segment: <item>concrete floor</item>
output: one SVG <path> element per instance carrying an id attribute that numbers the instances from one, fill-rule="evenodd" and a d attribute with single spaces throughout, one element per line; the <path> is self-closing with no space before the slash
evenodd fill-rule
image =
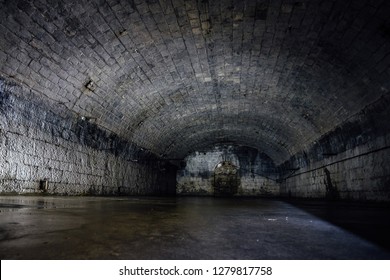
<path id="1" fill-rule="evenodd" d="M 124 197 L 112 198 L 90 197 L 0 196 L 0 259 L 7 259 L 390 259 L 390 252 L 385 239 L 375 232 L 381 225 L 385 233 L 389 233 L 388 208 L 372 207 L 367 209 L 350 207 L 345 205 L 331 205 L 319 202 L 291 203 L 278 200 L 257 199 L 193 198 L 130 198 Z M 353 232 L 346 230 L 342 226 L 351 222 L 354 226 Z M 339 209 L 344 210 L 340 219 L 331 219 L 332 216 L 338 216 Z M 369 232 L 371 228 L 374 232 L 369 235 L 360 233 Z M 381 219 L 372 219 L 372 215 Z"/>

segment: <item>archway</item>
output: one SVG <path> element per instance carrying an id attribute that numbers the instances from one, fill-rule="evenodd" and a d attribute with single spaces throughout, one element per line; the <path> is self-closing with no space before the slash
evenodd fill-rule
<path id="1" fill-rule="evenodd" d="M 235 194 L 238 192 L 239 180 L 238 168 L 234 164 L 229 161 L 221 161 L 216 167 L 214 171 L 214 196 L 230 196 Z"/>

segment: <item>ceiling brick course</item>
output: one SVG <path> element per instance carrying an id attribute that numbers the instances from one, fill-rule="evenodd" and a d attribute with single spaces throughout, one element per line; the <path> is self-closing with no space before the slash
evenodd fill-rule
<path id="1" fill-rule="evenodd" d="M 241 1 L 224 0 L 218 1 L 199 0 L 167 1 L 84 0 L 78 1 L 23 0 L 19 1 L 0 1 L 0 73 L 63 105 L 80 116 L 85 116 L 98 125 L 156 154 L 171 158 L 182 157 L 196 149 L 222 142 L 230 142 L 249 146 L 267 154 L 277 163 L 281 163 L 383 95 L 388 95 L 390 87 L 390 6 L 389 1 L 372 0 L 326 1 L 317 0 Z M 91 80 L 96 87 L 92 90 L 86 87 Z"/>

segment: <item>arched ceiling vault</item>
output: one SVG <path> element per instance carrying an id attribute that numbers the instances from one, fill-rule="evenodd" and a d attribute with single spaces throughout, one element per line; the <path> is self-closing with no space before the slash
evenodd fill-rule
<path id="1" fill-rule="evenodd" d="M 254 147 L 266 153 L 279 164 L 385 94 L 389 94 L 390 84 L 390 2 L 385 0 L 361 1 L 284 0 L 280 1 L 224 0 L 155 0 L 139 1 L 117 0 L 85 0 L 33 1 L 20 0 L 16 1 L 0 1 L 0 74 L 19 82 L 48 98 L 64 105 L 78 115 L 87 117 L 98 125 L 159 155 L 183 156 L 195 149 L 223 141 Z"/>
<path id="2" fill-rule="evenodd" d="M 168 142 L 172 144 L 167 146 L 165 155 L 167 158 L 182 159 L 190 153 L 196 151 L 205 149 L 220 143 L 226 144 L 224 143 L 246 146 L 254 148 L 268 155 L 279 164 L 280 160 L 291 155 L 291 153 L 283 143 L 277 143 L 275 138 L 270 138 L 267 136 L 262 137 L 265 133 L 258 134 L 253 132 L 254 127 L 250 127 L 246 130 L 241 127 L 232 127 L 228 128 L 211 128 L 197 131 L 188 137 L 185 142 L 182 141 Z"/>
<path id="3" fill-rule="evenodd" d="M 183 157 L 182 152 L 179 152 L 178 147 L 187 146 L 192 149 L 193 145 L 193 141 L 199 141 L 198 146 L 202 143 L 208 143 L 205 138 L 210 137 L 213 143 L 218 139 L 221 141 L 229 141 L 234 136 L 238 135 L 239 137 L 246 138 L 246 144 L 261 150 L 271 145 L 279 152 L 270 153 L 272 149 L 268 149 L 268 155 L 276 161 L 282 161 L 286 156 L 291 155 L 291 151 L 286 151 L 287 147 L 291 147 L 298 146 L 299 142 L 303 135 L 311 133 L 312 127 L 301 126 L 301 132 L 294 129 L 292 124 L 293 120 L 280 118 L 276 110 L 272 110 L 265 105 L 262 111 L 252 105 L 248 109 L 238 112 L 232 112 L 233 110 L 225 110 L 221 112 L 211 109 L 196 110 L 194 113 L 185 115 L 179 112 L 178 115 L 167 114 L 160 117 L 160 127 L 154 127 L 147 121 L 140 127 L 137 133 L 133 138 L 143 146 L 153 151 L 153 147 L 157 146 L 156 139 L 158 139 L 160 152 L 169 158 L 176 157 Z M 146 128 L 157 137 L 149 139 L 143 139 L 142 137 L 146 132 Z M 271 113 L 265 114 L 261 112 L 266 110 Z M 166 125 L 175 122 L 175 126 Z M 264 142 L 269 143 L 265 147 Z M 251 142 L 247 143 L 250 138 Z M 238 143 L 241 141 L 234 140 Z"/>

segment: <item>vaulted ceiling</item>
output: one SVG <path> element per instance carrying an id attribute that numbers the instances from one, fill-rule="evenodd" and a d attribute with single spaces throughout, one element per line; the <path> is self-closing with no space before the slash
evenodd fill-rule
<path id="1" fill-rule="evenodd" d="M 0 2 L 0 74 L 14 80 L 41 94 L 94 123 L 158 155 L 173 158 L 181 158 L 192 151 L 218 143 L 228 142 L 253 147 L 267 154 L 277 163 L 283 162 L 384 94 L 390 94 L 390 1 L 369 0 L 330 1 L 310 0 L 239 0 L 146 0 L 65 0 L 4 1 Z"/>

